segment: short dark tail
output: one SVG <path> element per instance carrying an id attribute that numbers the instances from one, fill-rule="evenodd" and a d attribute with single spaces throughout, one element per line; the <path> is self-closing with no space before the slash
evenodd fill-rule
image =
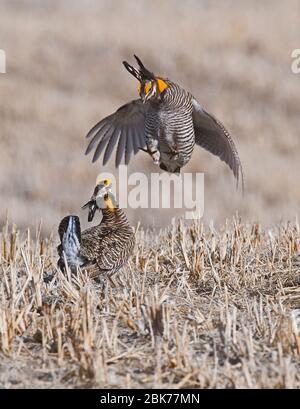
<path id="1" fill-rule="evenodd" d="M 78 216 L 70 215 L 62 219 L 59 226 L 58 231 L 61 242 L 57 248 L 59 256 L 58 267 L 63 270 L 65 269 L 65 259 L 72 271 L 82 264 L 80 255 L 81 235 L 80 221 Z"/>

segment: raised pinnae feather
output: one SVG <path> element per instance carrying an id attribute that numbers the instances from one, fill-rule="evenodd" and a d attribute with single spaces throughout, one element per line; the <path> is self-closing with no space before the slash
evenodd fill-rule
<path id="1" fill-rule="evenodd" d="M 135 54 L 134 57 L 136 60 L 140 68 L 140 73 L 142 77 L 142 78 L 151 80 L 154 79 L 155 79 L 155 75 L 145 67 L 139 58 Z"/>
<path id="2" fill-rule="evenodd" d="M 141 83 L 142 79 L 140 72 L 137 70 L 127 62 L 125 61 L 123 61 L 123 64 L 128 72 L 130 73 L 137 79 L 138 79 Z"/>

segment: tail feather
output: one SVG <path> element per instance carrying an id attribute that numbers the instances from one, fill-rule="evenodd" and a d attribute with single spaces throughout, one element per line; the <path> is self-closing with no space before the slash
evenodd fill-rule
<path id="1" fill-rule="evenodd" d="M 76 270 L 77 266 L 82 265 L 82 260 L 80 254 L 81 236 L 81 232 L 80 221 L 78 216 L 69 215 L 62 219 L 59 226 L 58 231 L 61 242 L 57 249 L 60 257 L 58 261 L 58 266 L 63 270 L 65 266 L 65 258 L 68 264 L 72 271 Z"/>

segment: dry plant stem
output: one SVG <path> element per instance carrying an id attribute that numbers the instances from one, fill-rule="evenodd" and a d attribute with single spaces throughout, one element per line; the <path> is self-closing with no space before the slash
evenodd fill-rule
<path id="1" fill-rule="evenodd" d="M 14 225 L 4 224 L 0 238 L 0 352 L 1 356 L 0 385 L 4 387 L 83 387 L 244 388 L 300 388 L 300 382 L 300 236 L 298 223 L 284 223 L 267 230 L 259 224 L 246 224 L 236 217 L 219 230 L 205 226 L 198 221 L 187 224 L 182 220 L 174 221 L 169 228 L 156 232 L 145 231 L 141 226 L 136 230 L 137 244 L 129 264 L 102 287 L 88 277 L 88 272 L 80 271 L 73 275 L 67 268 L 65 275 L 57 269 L 56 240 L 42 238 L 38 227 L 36 234 L 20 232 Z"/>

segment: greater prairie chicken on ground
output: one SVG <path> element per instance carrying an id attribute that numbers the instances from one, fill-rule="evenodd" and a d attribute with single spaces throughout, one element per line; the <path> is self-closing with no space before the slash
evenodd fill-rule
<path id="1" fill-rule="evenodd" d="M 135 235 L 133 230 L 128 221 L 124 211 L 120 209 L 111 191 L 111 181 L 107 179 L 97 184 L 90 201 L 82 207 L 89 209 L 89 221 L 92 221 L 97 209 L 102 211 L 102 219 L 99 225 L 87 229 L 81 232 L 80 223 L 78 216 L 66 216 L 61 222 L 58 230 L 61 243 L 58 247 L 59 258 L 58 265 L 62 270 L 65 268 L 65 259 L 72 272 L 76 272 L 78 266 L 88 271 L 89 275 L 93 278 L 97 277 L 102 278 L 110 277 L 120 269 L 128 260 L 133 250 L 135 242 Z"/>
<path id="2" fill-rule="evenodd" d="M 122 62 L 126 68 L 139 82 L 139 90 L 140 98 L 132 101 L 124 105 L 111 115 L 103 119 L 92 128 L 87 135 L 90 141 L 86 150 L 86 155 L 94 149 L 93 162 L 104 152 L 103 165 L 107 162 L 117 144 L 116 158 L 115 162 L 117 168 L 124 157 L 125 165 L 129 163 L 131 157 L 141 149 L 150 154 L 155 164 L 159 165 L 161 169 L 174 173 L 180 172 L 181 168 L 188 163 L 191 157 L 195 143 L 217 156 L 231 168 L 238 182 L 241 175 L 243 185 L 243 171 L 237 150 L 231 136 L 220 121 L 206 111 L 194 97 L 187 91 L 168 79 L 157 76 L 144 67 L 139 58 L 135 56 L 140 69 L 134 68 L 126 62 Z"/>

